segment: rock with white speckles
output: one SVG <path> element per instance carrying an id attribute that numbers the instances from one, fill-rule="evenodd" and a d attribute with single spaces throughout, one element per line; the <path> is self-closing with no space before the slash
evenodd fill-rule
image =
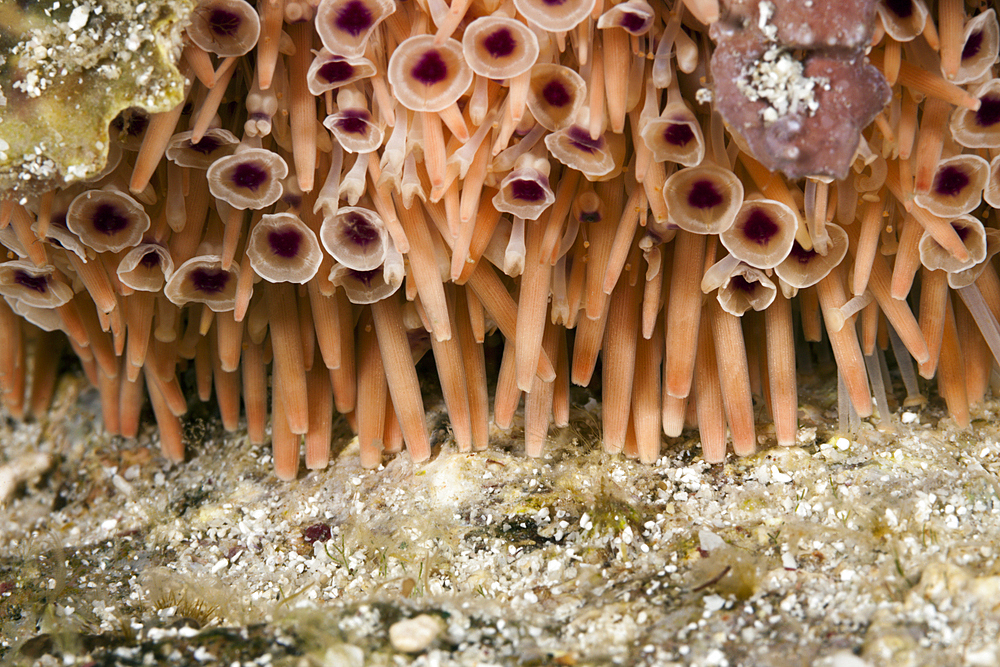
<path id="1" fill-rule="evenodd" d="M 791 48 L 810 49 L 831 48 L 863 49 L 871 40 L 875 24 L 875 0 L 764 0 L 729 0 L 723 3 L 725 11 L 723 26 L 726 22 L 760 26 L 762 6 L 766 8 L 766 24 L 774 27 L 774 40 Z"/>
<path id="2" fill-rule="evenodd" d="M 183 27 L 195 3 L 191 0 L 96 0 L 83 4 L 46 0 L 28 3 L 0 2 L 3 10 L 0 26 L 0 191 L 30 196 L 99 174 L 108 160 L 109 124 L 125 109 L 138 106 L 150 112 L 166 112 L 185 100 L 185 80 L 176 65 L 181 53 Z"/>
<path id="3" fill-rule="evenodd" d="M 880 72 L 869 63 L 860 47 L 870 38 L 873 21 L 867 23 L 864 31 L 830 29 L 826 34 L 813 29 L 797 32 L 783 29 L 789 16 L 778 22 L 779 10 L 774 3 L 760 2 L 755 7 L 771 6 L 764 14 L 747 3 L 737 3 L 746 13 L 731 12 L 727 19 L 712 26 L 711 35 L 718 45 L 711 59 L 716 105 L 733 132 L 741 136 L 755 158 L 771 171 L 781 171 L 791 178 L 810 176 L 846 177 L 864 129 L 890 100 L 891 91 Z M 791 11 L 782 2 L 780 10 Z M 831 26 L 841 24 L 830 18 Z M 812 41 L 804 39 L 807 31 Z"/>

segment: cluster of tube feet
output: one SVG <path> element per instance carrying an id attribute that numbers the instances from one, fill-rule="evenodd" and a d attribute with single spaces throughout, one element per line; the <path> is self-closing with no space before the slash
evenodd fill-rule
<path id="1" fill-rule="evenodd" d="M 891 348 L 910 401 L 921 399 L 916 374 L 933 379 L 957 423 L 968 424 L 970 405 L 984 398 L 1000 351 L 1000 282 L 993 257 L 1000 249 L 1000 81 L 997 77 L 998 25 L 995 9 L 963 0 L 855 0 L 834 2 L 676 0 L 396 0 L 202 0 L 191 15 L 179 64 L 189 83 L 185 102 L 161 114 L 128 109 L 110 126 L 110 160 L 99 175 L 28 196 L 10 192 L 0 203 L 0 240 L 11 258 L 0 265 L 0 386 L 4 407 L 15 416 L 45 412 L 55 387 L 59 349 L 68 342 L 101 395 L 105 430 L 134 438 L 148 397 L 166 457 L 184 459 L 182 418 L 193 398 L 216 401 L 226 430 L 246 425 L 251 442 L 272 443 L 276 475 L 295 478 L 304 444 L 306 468 L 328 466 L 335 415 L 345 415 L 358 437 L 365 467 L 405 448 L 416 462 L 431 455 L 416 361 L 430 351 L 458 448 L 486 449 L 491 426 L 510 429 L 522 397 L 526 452 L 541 456 L 550 427 L 570 420 L 570 384 L 590 386 L 599 367 L 603 447 L 645 461 L 657 460 L 663 438 L 696 427 L 708 462 L 755 451 L 761 419 L 778 445 L 794 445 L 797 428 L 796 345 L 829 340 L 845 401 L 860 417 L 887 412 L 890 383 L 883 352 Z M 504 344 L 485 345 L 497 330 Z"/>

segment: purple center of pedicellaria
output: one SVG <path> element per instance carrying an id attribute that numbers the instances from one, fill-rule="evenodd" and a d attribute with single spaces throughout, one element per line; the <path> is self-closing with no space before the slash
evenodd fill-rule
<path id="1" fill-rule="evenodd" d="M 510 30 L 506 28 L 500 28 L 487 35 L 483 41 L 483 46 L 488 53 L 494 58 L 504 58 L 509 56 L 515 51 L 516 45 L 516 41 Z"/>
<path id="2" fill-rule="evenodd" d="M 599 137 L 596 139 L 592 139 L 588 131 L 578 126 L 574 126 L 569 129 L 567 134 L 571 144 L 580 151 L 590 154 L 595 152 L 602 147 L 603 138 Z"/>
<path id="3" fill-rule="evenodd" d="M 317 76 L 325 82 L 331 84 L 344 82 L 352 77 L 354 73 L 354 67 L 349 63 L 343 60 L 331 60 L 321 66 L 317 72 Z"/>
<path id="4" fill-rule="evenodd" d="M 640 14 L 628 12 L 623 12 L 620 21 L 620 26 L 627 31 L 635 33 L 644 29 L 647 23 L 647 19 Z"/>
<path id="5" fill-rule="evenodd" d="M 370 221 L 362 215 L 352 212 L 343 217 L 343 235 L 348 241 L 357 246 L 363 247 L 375 241 L 379 236 L 378 231 Z"/>
<path id="6" fill-rule="evenodd" d="M 47 290 L 47 277 L 43 275 L 34 275 L 18 269 L 14 274 L 14 282 L 30 290 L 44 294 Z"/>
<path id="7" fill-rule="evenodd" d="M 273 254 L 284 259 L 290 259 L 298 255 L 302 241 L 302 234 L 296 229 L 271 230 L 268 234 L 268 243 Z"/>
<path id="8" fill-rule="evenodd" d="M 514 199 L 529 202 L 538 202 L 544 200 L 545 196 L 544 190 L 540 184 L 533 180 L 524 179 L 520 180 L 516 180 L 511 183 L 511 194 Z"/>
<path id="9" fill-rule="evenodd" d="M 337 129 L 348 134 L 367 136 L 368 126 L 367 122 L 369 115 L 366 111 L 358 110 L 349 110 L 341 112 L 341 116 L 336 122 Z"/>
<path id="10" fill-rule="evenodd" d="M 239 14 L 220 8 L 214 8 L 210 10 L 208 17 L 208 24 L 211 30 L 216 36 L 225 37 L 232 37 L 237 34 L 242 21 Z"/>
<path id="11" fill-rule="evenodd" d="M 748 281 L 743 274 L 736 274 L 730 277 L 729 286 L 735 290 L 748 294 L 755 291 L 755 282 Z"/>
<path id="12" fill-rule="evenodd" d="M 772 217 L 765 211 L 758 209 L 753 209 L 743 226 L 743 232 L 744 238 L 753 243 L 760 245 L 766 245 L 779 232 L 779 227 Z"/>
<path id="13" fill-rule="evenodd" d="M 194 142 L 190 143 L 189 148 L 198 153 L 206 156 L 222 146 L 222 142 L 217 138 L 210 136 L 203 136 L 201 140 L 196 143 Z"/>
<path id="14" fill-rule="evenodd" d="M 362 284 L 367 288 L 370 288 L 374 282 L 378 280 L 383 272 L 382 267 L 370 270 L 350 270 L 351 277 L 356 281 Z"/>
<path id="15" fill-rule="evenodd" d="M 370 28 L 373 22 L 373 17 L 371 12 L 365 4 L 360 0 L 350 0 L 339 9 L 335 21 L 336 27 L 340 30 L 349 34 L 356 38 Z"/>
<path id="16" fill-rule="evenodd" d="M 195 290 L 204 293 L 213 294 L 217 294 L 224 291 L 231 278 L 229 272 L 219 269 L 197 268 L 191 272 L 191 281 Z"/>
<path id="17" fill-rule="evenodd" d="M 962 242 L 964 243 L 971 232 L 971 229 L 967 226 L 963 224 L 956 224 L 954 221 L 951 225 Z"/>
<path id="18" fill-rule="evenodd" d="M 706 179 L 701 179 L 693 183 L 687 198 L 688 204 L 694 208 L 701 209 L 709 209 L 723 203 L 724 199 L 713 182 Z"/>
<path id="19" fill-rule="evenodd" d="M 92 219 L 92 227 L 96 231 L 109 236 L 113 235 L 127 228 L 129 224 L 129 219 L 127 215 L 122 212 L 120 208 L 112 204 L 106 203 L 101 203 L 96 206 L 93 212 Z"/>
<path id="20" fill-rule="evenodd" d="M 793 244 L 789 257 L 794 258 L 800 264 L 804 265 L 810 263 L 814 258 L 818 256 L 818 253 L 813 250 L 805 250 L 796 240 Z"/>
<path id="21" fill-rule="evenodd" d="M 151 269 L 160 265 L 161 261 L 161 258 L 159 253 L 155 251 L 150 251 L 143 255 L 140 261 L 140 265 L 148 269 Z"/>
<path id="22" fill-rule="evenodd" d="M 952 166 L 946 166 L 937 173 L 934 180 L 933 187 L 935 192 L 940 195 L 950 197 L 954 197 L 960 194 L 965 187 L 969 184 L 970 179 L 966 172 L 958 167 Z"/>
<path id="23" fill-rule="evenodd" d="M 544 4 L 553 7 L 560 6 L 568 0 L 543 0 Z"/>
<path id="24" fill-rule="evenodd" d="M 447 78 L 448 74 L 448 66 L 439 52 L 435 50 L 429 50 L 420 56 L 417 63 L 411 70 L 411 75 L 420 83 L 427 86 L 438 84 Z"/>
<path id="25" fill-rule="evenodd" d="M 694 139 L 694 134 L 690 127 L 687 123 L 670 123 L 663 132 L 663 140 L 672 145 L 680 147 L 685 145 L 689 142 Z"/>
<path id="26" fill-rule="evenodd" d="M 258 165 L 249 162 L 245 162 L 237 165 L 232 173 L 232 181 L 235 186 L 253 191 L 256 191 L 268 178 L 268 174 L 267 170 Z"/>
<path id="27" fill-rule="evenodd" d="M 914 5 L 912 0 L 886 0 L 885 5 L 892 13 L 901 18 L 908 18 L 914 13 Z"/>
<path id="28" fill-rule="evenodd" d="M 980 109 L 975 112 L 975 120 L 977 125 L 981 127 L 990 127 L 1000 122 L 1000 95 L 988 94 L 980 98 L 981 104 Z"/>
<path id="29" fill-rule="evenodd" d="M 962 52 L 961 59 L 964 61 L 968 59 L 973 58 L 979 53 L 982 46 L 984 35 L 982 29 L 971 34 L 966 42 Z"/>
<path id="30" fill-rule="evenodd" d="M 562 107 L 571 102 L 571 96 L 565 85 L 561 81 L 553 80 L 545 84 L 542 90 L 542 96 L 546 103 L 551 106 L 557 108 Z"/>
<path id="31" fill-rule="evenodd" d="M 600 210 L 595 210 L 593 211 L 581 211 L 579 218 L 580 222 L 585 223 L 593 223 L 600 222 L 602 218 Z"/>

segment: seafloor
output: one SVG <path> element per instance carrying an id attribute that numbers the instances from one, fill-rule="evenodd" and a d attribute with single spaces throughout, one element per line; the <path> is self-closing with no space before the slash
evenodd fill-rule
<path id="1" fill-rule="evenodd" d="M 268 450 L 249 446 L 244 433 L 226 434 L 207 412 L 187 418 L 188 462 L 174 467 L 161 458 L 152 425 L 137 442 L 101 435 L 96 393 L 71 374 L 61 381 L 55 405 L 45 420 L 23 424 L 7 419 L 1 424 L 0 525 L 0 664 L 79 665 L 219 664 L 228 666 L 610 664 L 835 666 L 1000 664 L 1000 456 L 995 399 L 975 410 L 972 429 L 959 432 L 937 404 L 862 425 L 850 439 L 834 434 L 835 404 L 825 381 L 805 387 L 800 412 L 800 447 L 780 450 L 769 444 L 764 426 L 760 454 L 710 467 L 699 458 L 695 437 L 667 442 L 658 464 L 647 466 L 600 451 L 599 405 L 580 393 L 572 427 L 553 433 L 544 459 L 526 459 L 517 425 L 512 433 L 494 433 L 495 446 L 488 453 L 458 454 L 439 413 L 429 415 L 436 447 L 431 462 L 415 467 L 405 454 L 370 472 L 359 467 L 356 442 L 342 425 L 335 465 L 285 484 L 272 477 Z"/>

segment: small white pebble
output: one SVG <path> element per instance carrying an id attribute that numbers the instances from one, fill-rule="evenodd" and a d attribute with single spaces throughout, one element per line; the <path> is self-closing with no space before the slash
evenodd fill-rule
<path id="1" fill-rule="evenodd" d="M 216 657 L 209 652 L 203 647 L 198 647 L 193 655 L 194 659 L 200 662 L 204 662 L 215 661 Z"/>
<path id="2" fill-rule="evenodd" d="M 705 665 L 716 665 L 720 667 L 729 664 L 725 657 L 725 654 L 719 649 L 712 649 L 705 655 Z"/>
<path id="3" fill-rule="evenodd" d="M 723 608 L 725 604 L 725 599 L 717 594 L 713 594 L 705 597 L 703 600 L 707 611 L 717 611 Z"/>
<path id="4" fill-rule="evenodd" d="M 71 14 L 68 21 L 68 24 L 71 30 L 76 31 L 80 30 L 87 24 L 89 17 L 90 9 L 89 5 L 82 5 L 76 7 Z"/>
<path id="5" fill-rule="evenodd" d="M 389 638 L 394 648 L 399 651 L 409 653 L 416 653 L 426 650 L 440 633 L 442 629 L 440 621 L 432 616 L 422 614 L 413 618 L 399 621 L 389 627 Z"/>
<path id="6" fill-rule="evenodd" d="M 724 547 L 726 543 L 722 538 L 708 530 L 703 530 L 698 531 L 700 549 L 709 552 Z"/>
<path id="7" fill-rule="evenodd" d="M 772 482 L 777 483 L 785 484 L 791 482 L 792 480 L 791 476 L 779 470 L 776 465 L 771 465 L 771 478 Z"/>
<path id="8" fill-rule="evenodd" d="M 129 497 L 134 496 L 134 488 L 121 476 L 116 474 L 112 476 L 112 483 L 120 492 Z"/>
<path id="9" fill-rule="evenodd" d="M 870 663 L 854 655 L 848 651 L 841 651 L 818 660 L 815 664 L 825 667 L 870 667 Z"/>

